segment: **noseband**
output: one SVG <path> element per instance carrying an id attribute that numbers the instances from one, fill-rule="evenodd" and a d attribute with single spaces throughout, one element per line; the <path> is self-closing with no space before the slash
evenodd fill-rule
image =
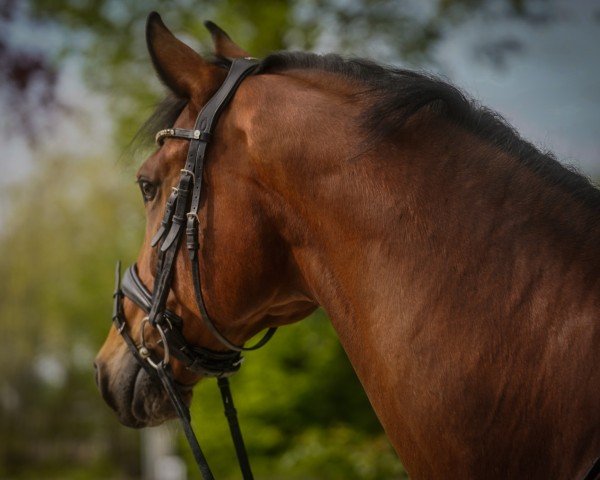
<path id="1" fill-rule="evenodd" d="M 158 248 L 157 272 L 152 294 L 139 278 L 135 264 L 128 268 L 121 281 L 119 262 L 116 273 L 113 314 L 113 323 L 135 358 L 151 377 L 160 381 L 171 399 L 179 418 L 204 480 L 214 478 L 191 427 L 189 410 L 181 398 L 169 362 L 171 356 L 176 358 L 189 370 L 199 375 L 217 377 L 239 464 L 244 480 L 253 478 L 229 388 L 228 377 L 239 370 L 242 360 L 241 352 L 258 349 L 268 342 L 277 328 L 270 328 L 256 344 L 250 347 L 233 344 L 216 327 L 208 315 L 202 293 L 199 267 L 198 216 L 207 143 L 211 140 L 219 116 L 230 101 L 242 80 L 256 69 L 259 61 L 249 58 L 233 60 L 225 81 L 197 116 L 194 129 L 171 128 L 159 131 L 156 136 L 157 143 L 161 146 L 165 138 L 178 138 L 190 141 L 186 162 L 180 176 L 179 182 L 167 201 L 161 225 L 151 241 L 152 247 Z M 223 353 L 188 344 L 182 333 L 183 319 L 166 308 L 166 300 L 171 289 L 174 263 L 179 252 L 185 223 L 186 246 L 190 260 L 195 297 L 202 321 L 214 337 L 228 349 Z M 139 342 L 135 342 L 128 330 L 122 304 L 124 297 L 128 298 L 147 314 L 142 323 Z M 157 343 L 162 349 L 162 356 L 158 360 L 148 346 L 144 335 L 153 327 L 159 335 Z"/>

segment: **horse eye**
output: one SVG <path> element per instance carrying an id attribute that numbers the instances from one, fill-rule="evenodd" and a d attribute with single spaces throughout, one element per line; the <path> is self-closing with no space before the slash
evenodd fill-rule
<path id="1" fill-rule="evenodd" d="M 148 202 L 154 199 L 157 192 L 157 188 L 155 184 L 151 182 L 146 180 L 140 179 L 138 182 L 144 201 L 144 202 Z"/>

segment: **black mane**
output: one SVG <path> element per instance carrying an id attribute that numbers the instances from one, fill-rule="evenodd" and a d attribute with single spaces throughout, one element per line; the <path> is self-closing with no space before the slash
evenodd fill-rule
<path id="1" fill-rule="evenodd" d="M 260 72 L 283 71 L 293 69 L 313 69 L 338 74 L 365 87 L 364 94 L 374 99 L 364 118 L 363 127 L 373 139 L 392 138 L 410 117 L 425 107 L 474 133 L 481 138 L 520 160 L 521 164 L 578 200 L 599 211 L 600 207 L 600 191 L 584 176 L 571 166 L 563 166 L 550 152 L 542 152 L 521 137 L 498 113 L 480 105 L 449 83 L 433 75 L 382 65 L 363 59 L 348 59 L 336 54 L 320 55 L 302 52 L 279 52 L 266 57 L 261 63 Z"/>

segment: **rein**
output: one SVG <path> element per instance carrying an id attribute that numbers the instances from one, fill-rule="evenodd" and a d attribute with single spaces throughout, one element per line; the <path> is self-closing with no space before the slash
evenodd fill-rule
<path id="1" fill-rule="evenodd" d="M 240 352 L 259 349 L 272 338 L 277 328 L 270 328 L 256 344 L 250 347 L 233 344 L 217 328 L 208 315 L 202 293 L 199 265 L 198 216 L 206 149 L 213 133 L 220 114 L 230 101 L 242 80 L 256 69 L 258 62 L 250 58 L 233 59 L 227 76 L 222 85 L 206 104 L 197 117 L 194 129 L 172 128 L 159 131 L 156 136 L 157 143 L 161 146 L 165 138 L 178 138 L 190 141 L 186 162 L 180 176 L 179 182 L 167 201 L 161 224 L 150 244 L 158 249 L 157 271 L 152 294 L 138 276 L 136 264 L 129 267 L 121 279 L 119 261 L 115 273 L 115 288 L 112 321 L 136 360 L 153 379 L 161 382 L 173 405 L 204 480 L 215 479 L 192 428 L 190 413 L 182 398 L 169 363 L 172 355 L 189 370 L 203 376 L 216 377 L 243 479 L 248 480 L 253 478 L 227 377 L 238 371 L 243 359 Z M 202 321 L 214 337 L 229 350 L 218 352 L 202 347 L 189 345 L 182 334 L 183 319 L 166 308 L 166 301 L 171 288 L 174 264 L 183 237 L 184 223 L 186 236 L 186 246 L 190 260 L 195 297 Z M 123 300 L 126 296 L 147 314 L 142 323 L 139 343 L 135 342 L 128 331 L 123 308 Z M 146 343 L 145 331 L 149 328 L 155 329 L 159 335 L 158 343 L 162 348 L 162 359 L 153 359 L 153 353 Z"/>

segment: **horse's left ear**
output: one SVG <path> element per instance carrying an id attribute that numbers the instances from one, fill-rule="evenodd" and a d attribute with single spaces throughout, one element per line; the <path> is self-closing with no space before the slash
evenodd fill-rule
<path id="1" fill-rule="evenodd" d="M 158 13 L 152 12 L 148 17 L 146 28 L 146 37 L 148 49 L 156 71 L 161 80 L 179 97 L 194 100 L 203 101 L 205 96 L 217 86 L 222 81 L 223 73 L 220 69 L 207 61 L 187 45 L 176 38 L 162 21 Z"/>
<path id="2" fill-rule="evenodd" d="M 210 21 L 207 21 L 203 23 L 209 31 L 213 40 L 214 52 L 217 56 L 230 59 L 245 57 L 250 57 L 251 55 L 232 41 L 227 33 L 214 23 Z"/>

